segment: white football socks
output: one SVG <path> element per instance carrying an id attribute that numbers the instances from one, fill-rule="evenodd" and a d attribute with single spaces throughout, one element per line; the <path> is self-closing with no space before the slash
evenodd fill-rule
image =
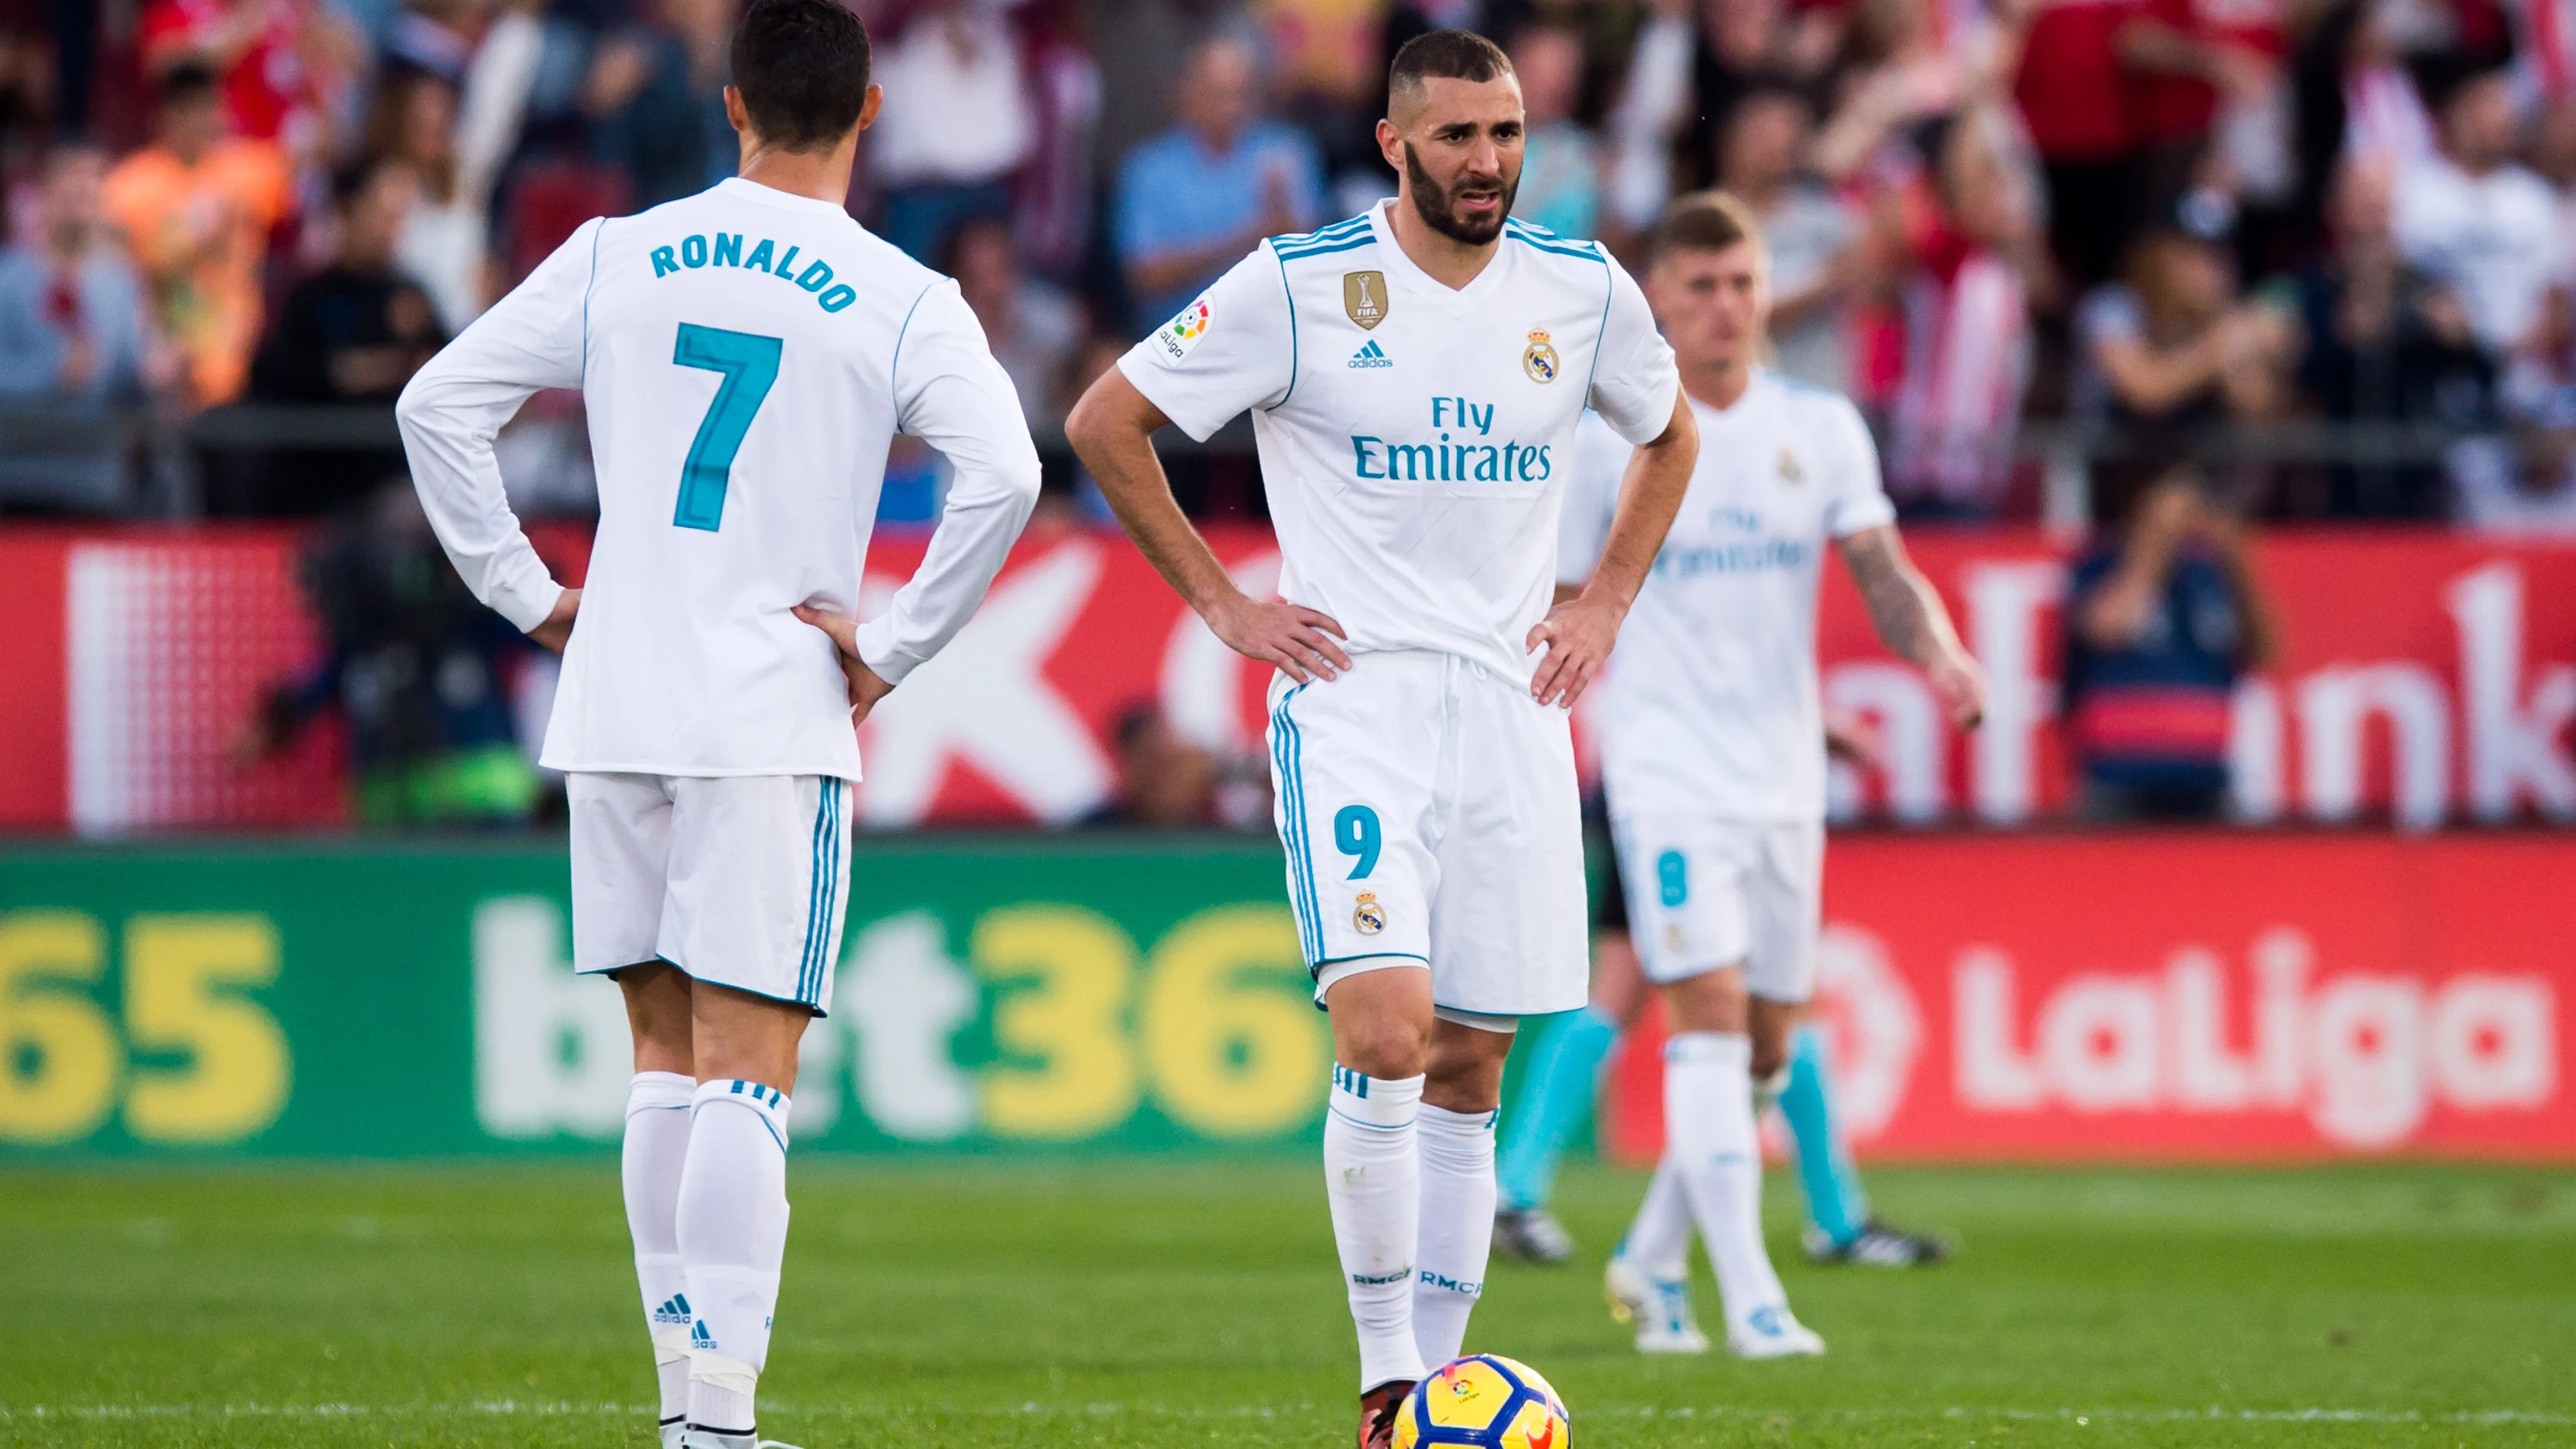
<path id="1" fill-rule="evenodd" d="M 692 1314 L 687 1420 L 694 1429 L 739 1436 L 755 1429 L 753 1403 L 757 1377 L 765 1364 L 789 1218 L 784 1182 L 790 1100 L 772 1088 L 741 1080 L 712 1080 L 697 1086 L 692 1101 L 693 1118 L 678 1198 L 677 1236 Z"/>
<path id="2" fill-rule="evenodd" d="M 1761 1165 L 1749 1073 L 1751 1039 L 1743 1034 L 1694 1032 L 1673 1035 L 1665 1045 L 1666 1164 L 1678 1179 L 1707 1246 L 1729 1323 L 1739 1323 L 1758 1308 L 1785 1304 L 1785 1292 L 1766 1254 L 1759 1218 Z"/>
<path id="3" fill-rule="evenodd" d="M 1642 1271 L 1658 1281 L 1677 1281 L 1689 1277 L 1688 1256 L 1691 1228 L 1690 1205 L 1669 1155 L 1660 1160 L 1635 1218 L 1620 1248 Z"/>
<path id="4" fill-rule="evenodd" d="M 686 1413 L 687 1361 L 691 1320 L 676 1225 L 682 1171 L 689 1143 L 694 1079 L 681 1073 L 638 1072 L 631 1082 L 622 1151 L 623 1190 L 643 1307 L 656 1359 L 661 1420 L 668 1424 Z"/>
<path id="5" fill-rule="evenodd" d="M 1372 1079 L 1336 1064 L 1323 1141 L 1330 1212 L 1360 1349 L 1362 1393 L 1393 1380 L 1419 1380 L 1425 1371 L 1412 1325 L 1414 1260 L 1422 1208 L 1422 1168 L 1417 1146 L 1417 1116 L 1424 1078 Z"/>
<path id="6" fill-rule="evenodd" d="M 1425 1370 L 1448 1363 L 1460 1355 L 1467 1324 L 1481 1292 L 1491 1248 L 1496 1199 L 1494 1110 L 1461 1114 L 1425 1102 L 1419 1108 L 1416 1139 L 1420 1161 L 1420 1205 L 1412 1312 L 1414 1337 Z"/>

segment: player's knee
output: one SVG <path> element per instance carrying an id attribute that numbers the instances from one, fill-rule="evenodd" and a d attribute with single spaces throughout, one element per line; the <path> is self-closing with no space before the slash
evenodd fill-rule
<path id="1" fill-rule="evenodd" d="M 1358 1020 L 1335 1020 L 1335 1053 L 1341 1065 L 1367 1076 L 1383 1079 L 1398 1079 L 1425 1075 L 1430 1065 L 1430 1033 L 1425 1027 L 1397 1014 L 1387 1012 Z"/>

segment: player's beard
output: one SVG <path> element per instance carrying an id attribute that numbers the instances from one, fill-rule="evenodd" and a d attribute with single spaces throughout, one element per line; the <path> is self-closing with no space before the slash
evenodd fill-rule
<path id="1" fill-rule="evenodd" d="M 1418 216 L 1435 231 L 1468 245 L 1480 246 L 1494 242 L 1510 214 L 1517 190 L 1517 176 L 1501 182 L 1501 203 L 1488 220 L 1469 220 L 1460 216 L 1455 209 L 1457 194 L 1469 185 L 1489 178 L 1467 177 L 1456 189 L 1443 189 L 1420 164 L 1416 152 L 1409 142 L 1403 144 L 1406 175 L 1414 208 Z"/>

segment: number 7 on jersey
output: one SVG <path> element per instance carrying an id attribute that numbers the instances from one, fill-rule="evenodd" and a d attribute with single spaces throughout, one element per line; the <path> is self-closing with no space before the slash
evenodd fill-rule
<path id="1" fill-rule="evenodd" d="M 723 376 L 710 406 L 698 428 L 684 462 L 674 519 L 675 526 L 713 532 L 719 528 L 731 468 L 751 421 L 776 380 L 782 348 L 782 339 L 681 323 L 678 330 L 673 361 L 678 366 L 719 372 Z"/>

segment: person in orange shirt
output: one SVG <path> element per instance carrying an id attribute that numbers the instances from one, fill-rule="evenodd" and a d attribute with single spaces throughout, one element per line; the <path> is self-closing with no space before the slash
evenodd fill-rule
<path id="1" fill-rule="evenodd" d="M 181 63 L 164 75 L 154 141 L 119 164 L 106 179 L 106 209 L 124 232 L 135 263 L 147 280 L 157 321 L 184 358 L 189 398 L 200 406 L 224 403 L 240 394 L 261 329 L 261 268 L 270 232 L 287 212 L 292 197 L 289 165 L 275 143 L 230 137 L 217 74 L 200 63 Z"/>

